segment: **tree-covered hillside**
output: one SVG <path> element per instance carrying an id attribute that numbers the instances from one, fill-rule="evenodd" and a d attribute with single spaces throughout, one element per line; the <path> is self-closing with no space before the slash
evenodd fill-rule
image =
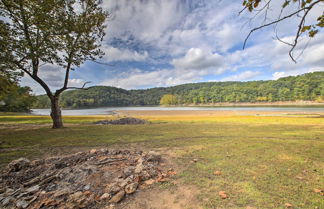
<path id="1" fill-rule="evenodd" d="M 75 90 L 66 92 L 62 95 L 61 106 L 68 108 L 80 108 L 110 106 L 127 106 L 150 105 L 168 104 L 162 101 L 173 101 L 170 104 L 207 104 L 229 102 L 264 102 L 287 101 L 296 101 L 300 100 L 315 101 L 324 101 L 324 72 L 315 72 L 297 76 L 293 76 L 277 79 L 279 80 L 261 81 L 237 82 L 211 82 L 187 84 L 164 88 L 154 88 L 143 90 L 126 90 L 114 87 L 100 86 L 96 86 L 86 90 Z M 38 99 L 34 107 L 42 108 L 49 107 L 49 102 L 45 96 L 38 96 Z M 176 99 L 169 100 L 161 99 L 165 95 L 173 95 Z"/>
<path id="2" fill-rule="evenodd" d="M 8 76 L 4 76 L 0 74 L 0 112 L 25 112 L 29 111 L 33 103 L 36 99 L 35 97 L 31 95 L 31 89 L 28 87 L 20 87 L 15 79 L 8 78 Z"/>

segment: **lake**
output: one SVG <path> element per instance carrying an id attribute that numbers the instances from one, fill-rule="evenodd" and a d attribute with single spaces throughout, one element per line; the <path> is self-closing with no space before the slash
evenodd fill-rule
<path id="1" fill-rule="evenodd" d="M 258 106 L 246 107 L 248 106 L 232 107 L 164 107 L 156 106 L 154 107 L 103 107 L 99 108 L 81 109 L 70 109 L 62 110 L 62 115 L 99 115 L 114 114 L 114 111 L 123 110 L 157 110 L 155 111 L 162 110 L 197 110 L 220 111 L 263 111 L 284 112 L 302 112 L 306 113 L 319 112 L 324 113 L 324 106 L 285 106 L 287 107 L 279 106 L 268 106 L 264 107 Z M 50 115 L 50 109 L 32 109 L 31 114 L 36 115 Z"/>

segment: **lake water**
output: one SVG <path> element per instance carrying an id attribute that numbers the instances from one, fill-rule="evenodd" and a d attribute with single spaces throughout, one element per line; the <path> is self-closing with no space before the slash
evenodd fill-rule
<path id="1" fill-rule="evenodd" d="M 161 107 L 157 106 L 155 107 L 104 107 L 100 108 L 82 109 L 72 109 L 62 110 L 62 115 L 101 115 L 112 114 L 116 111 L 121 110 L 175 110 L 197 110 L 220 111 L 263 111 L 284 112 L 302 112 L 306 113 L 319 112 L 324 113 L 324 106 L 295 106 L 283 107 L 275 106 L 259 107 L 261 106 L 253 107 L 196 107 Z M 32 109 L 31 114 L 38 115 L 50 115 L 50 109 Z"/>

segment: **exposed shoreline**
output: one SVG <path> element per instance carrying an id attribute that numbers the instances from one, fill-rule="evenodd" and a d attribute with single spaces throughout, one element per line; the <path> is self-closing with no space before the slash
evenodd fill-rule
<path id="1" fill-rule="evenodd" d="M 324 106 L 324 102 L 306 101 L 280 101 L 276 102 L 252 102 L 232 103 L 226 102 L 222 103 L 218 103 L 202 104 L 194 104 L 174 105 L 170 105 L 170 107 L 215 107 L 226 107 L 245 106 L 256 106 L 260 107 L 267 106 Z"/>

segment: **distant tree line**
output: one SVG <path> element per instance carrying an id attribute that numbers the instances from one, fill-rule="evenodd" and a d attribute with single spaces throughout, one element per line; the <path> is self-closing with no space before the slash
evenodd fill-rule
<path id="1" fill-rule="evenodd" d="M 35 97 L 31 95 L 31 89 L 28 87 L 20 87 L 17 82 L 18 81 L 10 79 L 6 76 L 0 75 L 0 111 L 3 112 L 25 112 L 29 111 L 33 103 L 36 99 Z"/>
<path id="2" fill-rule="evenodd" d="M 74 90 L 63 93 L 60 105 L 66 108 L 84 108 L 110 106 L 129 106 L 152 105 L 167 105 L 208 104 L 229 102 L 233 103 L 250 102 L 265 102 L 288 101 L 297 101 L 301 100 L 310 101 L 324 101 L 324 72 L 315 72 L 298 76 L 281 78 L 277 80 L 240 82 L 211 82 L 187 84 L 164 88 L 156 88 L 141 90 L 126 90 L 118 88 L 103 86 L 96 86 L 86 90 Z M 46 96 L 38 96 L 34 106 L 38 108 L 48 108 L 50 104 Z"/>

